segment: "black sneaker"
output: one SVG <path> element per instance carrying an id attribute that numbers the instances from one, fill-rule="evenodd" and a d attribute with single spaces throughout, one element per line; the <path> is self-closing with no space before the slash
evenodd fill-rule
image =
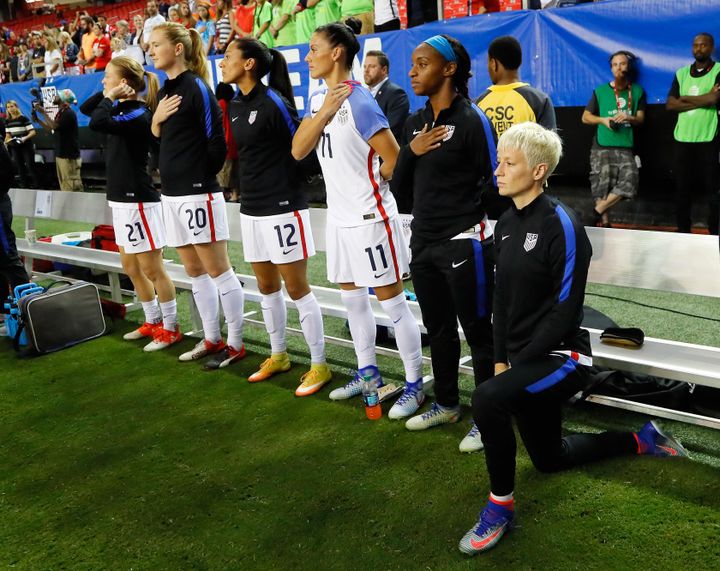
<path id="1" fill-rule="evenodd" d="M 213 370 L 226 367 L 243 359 L 246 355 L 244 344 L 239 351 L 228 345 L 223 350 L 215 355 L 204 364 L 204 369 Z"/>

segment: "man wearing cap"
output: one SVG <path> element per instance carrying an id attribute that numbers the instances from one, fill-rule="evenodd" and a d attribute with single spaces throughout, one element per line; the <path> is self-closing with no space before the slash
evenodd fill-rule
<path id="1" fill-rule="evenodd" d="M 78 103 L 77 99 L 72 90 L 68 89 L 58 91 L 54 103 L 58 105 L 59 109 L 54 119 L 50 118 L 46 110 L 38 104 L 35 109 L 38 114 L 39 120 L 43 127 L 54 134 L 55 143 L 54 147 L 55 153 L 56 168 L 60 189 L 64 191 L 83 191 L 83 186 L 80 173 L 81 161 L 79 145 L 79 134 L 77 116 L 70 106 Z"/>

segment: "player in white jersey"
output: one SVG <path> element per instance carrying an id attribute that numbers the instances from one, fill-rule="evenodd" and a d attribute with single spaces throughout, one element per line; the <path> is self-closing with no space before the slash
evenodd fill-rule
<path id="1" fill-rule="evenodd" d="M 401 277 L 408 269 L 408 253 L 397 214 L 397 207 L 387 183 L 393 172 L 399 148 L 386 119 L 369 91 L 358 83 L 350 80 L 350 71 L 353 59 L 359 50 L 359 43 L 349 25 L 334 23 L 317 28 L 311 39 L 307 61 L 311 76 L 325 81 L 326 86 L 310 97 L 308 111 L 293 140 L 292 155 L 299 161 L 315 148 L 321 165 L 327 191 L 327 257 L 328 279 L 339 284 L 358 361 L 358 372 L 345 386 L 331 392 L 330 397 L 336 401 L 360 394 L 363 377 L 371 376 L 382 384 L 376 361 L 375 344 L 376 326 L 367 288 L 372 286 L 381 305 L 394 323 L 397 343 L 405 368 L 407 384 L 404 393 L 390 411 L 390 418 L 399 418 L 399 410 L 406 416 L 415 412 L 425 398 L 422 389 L 422 359 L 419 329 L 405 298 Z"/>

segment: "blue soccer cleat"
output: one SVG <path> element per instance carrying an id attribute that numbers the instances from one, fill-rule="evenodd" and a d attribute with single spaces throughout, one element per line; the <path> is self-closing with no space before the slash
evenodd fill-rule
<path id="1" fill-rule="evenodd" d="M 362 394 L 362 387 L 365 376 L 371 376 L 377 383 L 377 388 L 383 387 L 383 381 L 378 369 L 376 366 L 371 365 L 361 369 L 355 373 L 352 379 L 345 385 L 330 392 L 329 397 L 332 400 L 345 400 Z"/>
<path id="2" fill-rule="evenodd" d="M 477 524 L 464 535 L 459 544 L 460 551 L 469 555 L 474 555 L 489 550 L 497 544 L 505 533 L 513 528 L 514 524 L 514 510 L 508 507 L 489 501 L 481 513 Z"/>
<path id="3" fill-rule="evenodd" d="M 644 455 L 652 455 L 662 457 L 688 457 L 689 455 L 685 448 L 673 437 L 667 434 L 657 425 L 655 421 L 651 421 L 644 426 L 640 431 L 636 433 L 636 437 L 638 444 L 638 453 Z"/>

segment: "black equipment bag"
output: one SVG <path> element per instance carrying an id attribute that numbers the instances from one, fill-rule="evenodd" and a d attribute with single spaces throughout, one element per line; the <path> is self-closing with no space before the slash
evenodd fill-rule
<path id="1" fill-rule="evenodd" d="M 103 335 L 106 329 L 98 288 L 93 284 L 82 282 L 55 288 L 51 287 L 43 293 L 32 294 L 22 298 L 18 304 L 21 323 L 15 340 L 19 340 L 19 334 L 25 329 L 30 348 L 41 354 L 60 350 Z"/>

